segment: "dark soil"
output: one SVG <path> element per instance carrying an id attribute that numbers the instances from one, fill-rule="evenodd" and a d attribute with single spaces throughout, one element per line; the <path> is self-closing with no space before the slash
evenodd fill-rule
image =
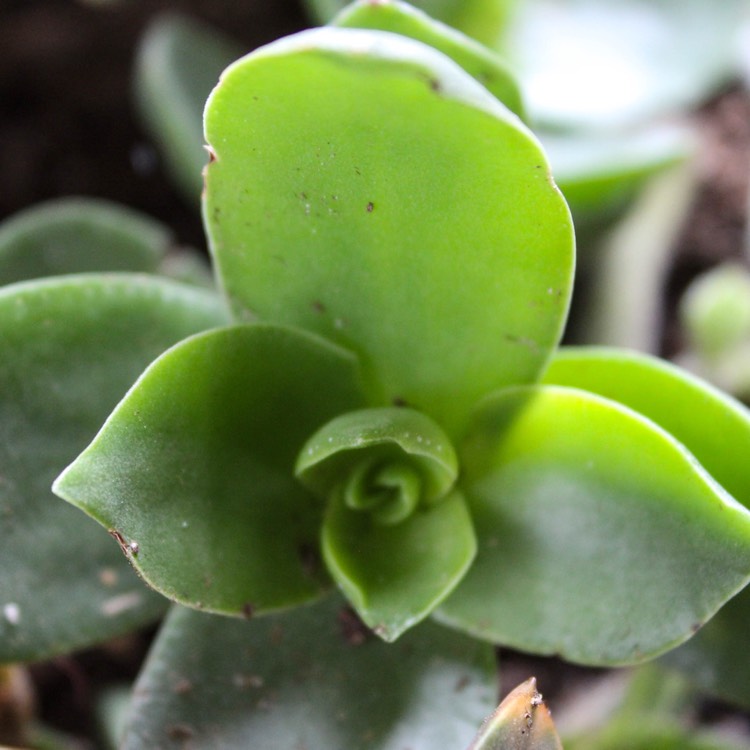
<path id="1" fill-rule="evenodd" d="M 4 0 L 0 6 L 0 145 L 0 220 L 39 201 L 66 195 L 92 195 L 118 201 L 161 219 L 172 227 L 180 242 L 204 247 L 203 233 L 196 207 L 187 204 L 164 174 L 156 154 L 136 118 L 130 97 L 132 54 L 147 22 L 162 9 L 178 9 L 204 20 L 239 40 L 248 49 L 309 25 L 299 3 L 287 0 L 128 0 L 110 4 L 69 0 Z M 748 179 L 750 175 L 750 95 L 738 86 L 724 92 L 695 114 L 702 136 L 699 189 L 693 209 L 680 238 L 676 264 L 668 282 L 666 299 L 671 311 L 680 292 L 695 274 L 725 259 L 744 256 Z M 38 707 L 43 717 L 64 730 L 86 736 L 93 732 L 93 701 L 103 684 L 134 678 L 152 633 L 145 633 L 107 646 L 35 666 L 30 670 L 38 693 Z M 503 691 L 535 672 L 545 693 L 553 697 L 589 678 L 594 671 L 570 667 L 553 660 L 534 660 L 507 653 Z M 664 346 L 669 353 L 679 346 L 680 334 L 672 314 Z M 143 169 L 143 154 L 152 166 Z"/>

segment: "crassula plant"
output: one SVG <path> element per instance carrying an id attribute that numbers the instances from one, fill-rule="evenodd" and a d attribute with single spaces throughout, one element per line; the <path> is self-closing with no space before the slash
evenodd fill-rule
<path id="1" fill-rule="evenodd" d="M 230 677 L 232 695 L 263 688 L 265 702 L 227 743 L 238 747 L 246 730 L 265 747 L 293 745 L 301 723 L 326 713 L 330 696 L 360 702 L 352 714 L 368 715 L 370 698 L 351 688 L 353 677 L 387 665 L 386 680 L 408 673 L 409 706 L 433 689 L 458 704 L 485 705 L 487 644 L 502 644 L 592 665 L 643 662 L 687 640 L 750 580 L 750 484 L 744 456 L 750 445 L 750 420 L 744 407 L 692 376 L 656 359 L 613 350 L 558 349 L 573 288 L 574 242 L 571 217 L 538 141 L 522 120 L 506 70 L 482 49 L 398 2 L 357 2 L 336 26 L 303 32 L 261 48 L 227 68 L 207 104 L 204 127 L 211 158 L 205 172 L 204 217 L 220 294 L 141 274 L 78 275 L 10 285 L 0 294 L 0 341 L 11 355 L 1 364 L 7 507 L 20 518 L 25 496 L 49 498 L 45 487 L 102 424 L 98 435 L 54 482 L 54 491 L 104 526 L 144 581 L 179 606 L 171 612 L 136 690 L 128 748 L 153 747 L 168 702 L 173 741 L 198 738 L 175 715 L 200 721 L 208 748 L 214 721 L 245 704 L 200 684 L 204 671 Z M 88 586 L 80 601 L 92 614 L 88 637 L 73 623 L 51 635 L 29 590 L 35 572 L 18 574 L 3 604 L 6 659 L 49 654 L 127 629 L 162 612 L 162 599 L 140 589 L 113 558 L 117 545 L 89 524 L 82 533 L 54 542 L 59 555 L 39 554 L 50 574 L 66 548 L 80 562 Z M 448 737 L 439 723 L 416 738 L 388 720 L 385 700 L 375 721 L 344 733 L 349 712 L 310 733 L 313 748 L 338 731 L 352 747 L 427 747 Z M 331 645 L 329 625 L 342 610 L 336 587 L 353 610 L 354 633 L 369 649 L 343 659 Z M 470 664 L 472 691 L 451 696 L 460 660 Z M 58 592 L 48 590 L 49 610 L 65 620 Z M 342 683 L 310 694 L 301 688 L 328 679 Z M 336 663 L 330 675 L 308 665 Z M 31 536 L 17 535 L 8 554 Z M 271 721 L 263 710 L 282 705 Z M 302 693 L 314 708 L 296 706 Z"/>

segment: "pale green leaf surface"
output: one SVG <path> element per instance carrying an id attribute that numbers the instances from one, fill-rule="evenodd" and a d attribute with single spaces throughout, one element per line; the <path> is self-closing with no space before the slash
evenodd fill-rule
<path id="1" fill-rule="evenodd" d="M 174 180 L 185 196 L 192 202 L 198 202 L 203 185 L 202 171 L 208 159 L 204 146 L 202 127 L 202 114 L 206 99 L 223 69 L 243 52 L 239 45 L 208 25 L 177 13 L 166 13 L 156 17 L 147 28 L 137 50 L 134 74 L 135 96 L 143 121 L 154 139 Z"/>
<path id="2" fill-rule="evenodd" d="M 662 360 L 637 353 L 603 348 L 573 348 L 560 349 L 543 378 L 545 382 L 582 388 L 619 402 L 641 413 L 661 426 L 687 447 L 713 477 L 745 507 L 750 507 L 750 413 L 744 405 L 700 379 Z M 686 672 L 703 687 L 750 706 L 750 666 L 744 655 L 750 618 L 750 590 L 745 590 L 718 613 L 697 636 L 669 657 L 670 661 L 686 668 Z"/>
<path id="3" fill-rule="evenodd" d="M 611 0 L 605 3 L 598 0 L 528 0 L 520 5 L 507 33 L 509 55 L 519 73 L 532 117 L 558 127 L 577 128 L 617 128 L 695 106 L 720 85 L 730 79 L 737 64 L 739 31 L 748 15 L 747 0 L 726 0 L 710 3 L 705 0 Z"/>
<path id="4" fill-rule="evenodd" d="M 388 32 L 327 28 L 300 33 L 263 48 L 229 67 L 207 104 L 205 128 L 215 158 L 208 168 L 204 214 L 219 275 L 237 314 L 298 326 L 318 333 L 357 352 L 363 364 L 370 406 L 404 403 L 432 416 L 451 436 L 460 430 L 469 408 L 483 395 L 504 385 L 534 381 L 560 337 L 568 305 L 574 262 L 573 236 L 568 209 L 549 176 L 546 159 L 536 139 L 494 97 L 444 55 L 418 42 Z"/>
<path id="5" fill-rule="evenodd" d="M 81 513 L 53 496 L 49 488 L 56 475 L 83 449 L 127 388 L 154 357 L 184 336 L 225 321 L 224 309 L 215 295 L 152 277 L 124 275 L 70 277 L 15 284 L 0 290 L 0 600 L 0 661 L 40 658 L 89 645 L 157 618 L 164 604 L 141 584 L 109 537 Z"/>
<path id="6" fill-rule="evenodd" d="M 434 506 L 416 511 L 406 520 L 396 525 L 382 525 L 373 522 L 370 515 L 347 508 L 340 497 L 333 497 L 328 506 L 322 534 L 323 555 L 329 570 L 364 622 L 385 640 L 392 641 L 426 617 L 458 584 L 471 564 L 476 552 L 476 541 L 471 517 L 461 492 L 455 491 Z"/>
<path id="7" fill-rule="evenodd" d="M 55 491 L 116 532 L 126 553 L 145 581 L 170 598 L 196 607 L 238 615 L 300 603 L 315 597 L 329 581 L 318 565 L 317 550 L 322 511 L 319 504 L 294 480 L 294 460 L 306 437 L 337 413 L 361 406 L 357 364 L 348 353 L 312 335 L 279 327 L 260 324 L 233 326 L 190 338 L 169 350 L 152 364 L 122 401 L 91 445 L 56 481 Z"/>
<path id="8" fill-rule="evenodd" d="M 462 482 L 478 535 L 478 557 L 466 577 L 439 611 L 442 619 L 479 636 L 536 653 L 559 654 L 572 661 L 593 664 L 635 663 L 686 641 L 730 597 L 745 586 L 750 576 L 750 514 L 711 479 L 684 447 L 652 422 L 613 401 L 573 388 L 542 386 L 506 390 L 492 397 L 480 408 L 461 454 Z"/>
<path id="9" fill-rule="evenodd" d="M 425 43 L 445 54 L 456 62 L 512 111 L 525 120 L 525 114 L 520 89 L 509 67 L 498 55 L 467 36 L 442 23 L 435 21 L 423 12 L 404 2 L 373 2 L 369 0 L 359 0 L 347 7 L 333 19 L 333 25 L 342 27 L 374 29 L 397 33 Z"/>
<path id="10" fill-rule="evenodd" d="M 307 750 L 404 750 L 428 750 L 466 747 L 482 719 L 494 706 L 495 680 L 491 648 L 427 622 L 395 644 L 386 644 L 366 633 L 336 596 L 293 612 L 254 619 L 249 623 L 176 608 L 165 623 L 135 688 L 133 709 L 122 750 L 180 749 L 188 743 L 192 750 L 233 750 L 244 747 L 280 750 L 303 747 Z"/>
<path id="11" fill-rule="evenodd" d="M 124 271 L 155 272 L 172 242 L 171 231 L 159 222 L 134 210 L 99 199 L 79 197 L 72 197 L 42 203 L 11 216 L 0 224 L 0 285 L 14 282 L 63 274 L 90 272 Z"/>

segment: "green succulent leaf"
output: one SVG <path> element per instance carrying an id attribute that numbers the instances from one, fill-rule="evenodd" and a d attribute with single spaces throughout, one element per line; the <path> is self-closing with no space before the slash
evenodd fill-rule
<path id="1" fill-rule="evenodd" d="M 685 447 L 655 423 L 616 402 L 575 388 L 543 386 L 508 389 L 490 398 L 480 407 L 461 453 L 462 481 L 478 535 L 478 558 L 454 594 L 440 607 L 441 618 L 478 636 L 539 653 L 557 653 L 572 661 L 593 664 L 633 663 L 647 659 L 686 640 L 750 579 L 750 514 L 709 476 Z"/>
<path id="2" fill-rule="evenodd" d="M 239 318 L 256 317 L 313 331 L 357 352 L 362 361 L 369 406 L 406 404 L 433 417 L 452 436 L 460 431 L 469 409 L 483 395 L 502 386 L 535 380 L 559 339 L 569 302 L 573 265 L 573 238 L 568 209 L 548 173 L 547 161 L 535 137 L 485 89 L 447 57 L 421 43 L 392 33 L 355 29 L 326 28 L 303 32 L 265 47 L 231 65 L 208 101 L 204 126 L 214 158 L 208 168 L 204 216 L 220 277 Z"/>
<path id="3" fill-rule="evenodd" d="M 562 750 L 562 746 L 549 711 L 536 687 L 536 679 L 532 677 L 511 691 L 492 715 L 487 719 L 468 750 Z"/>
<path id="4" fill-rule="evenodd" d="M 151 365 L 119 405 L 95 440 L 58 479 L 53 490 L 109 528 L 143 578 L 167 597 L 198 608 L 238 615 L 299 604 L 317 596 L 329 581 L 318 564 L 318 541 L 322 509 L 293 478 L 294 459 L 306 437 L 335 414 L 361 406 L 357 364 L 352 355 L 313 335 L 276 326 L 247 324 L 220 329 L 190 338 L 170 349 Z"/>
<path id="5" fill-rule="evenodd" d="M 121 274 L 108 276 L 70 276 L 5 286 L 0 292 L 0 609 L 0 661 L 36 659 L 90 645 L 159 617 L 164 603 L 143 586 L 106 535 L 78 511 L 53 497 L 49 488 L 55 476 L 83 449 L 128 387 L 153 357 L 185 336 L 226 321 L 223 306 L 215 295 L 154 277 Z"/>
<path id="6" fill-rule="evenodd" d="M 411 4 L 443 22 L 490 46 L 494 46 L 502 37 L 512 11 L 519 0 L 414 0 Z M 339 11 L 348 6 L 348 0 L 305 0 L 314 16 L 321 22 L 326 23 Z M 388 0 L 363 0 L 362 4 L 368 3 L 373 6 L 387 6 L 397 4 Z"/>
<path id="7" fill-rule="evenodd" d="M 332 24 L 340 27 L 372 29 L 392 32 L 418 40 L 442 52 L 452 59 L 522 119 L 526 119 L 520 90 L 516 80 L 506 63 L 494 52 L 454 29 L 437 21 L 411 5 L 398 0 L 373 2 L 369 0 L 359 0 L 350 5 L 333 19 Z"/>
<path id="8" fill-rule="evenodd" d="M 312 491 L 325 499 L 345 488 L 350 507 L 374 511 L 387 524 L 389 515 L 400 515 L 397 509 L 421 503 L 430 505 L 444 497 L 454 484 L 458 474 L 458 461 L 454 448 L 441 428 L 426 416 L 411 409 L 393 407 L 361 410 L 338 416 L 318 430 L 304 445 L 297 459 L 296 476 Z M 416 503 L 407 498 L 415 494 L 409 490 L 416 478 Z M 405 477 L 404 482 L 393 484 L 399 473 Z M 403 484 L 404 492 L 391 491 Z M 386 477 L 381 476 L 390 467 L 394 467 Z M 347 481 L 350 476 L 353 480 L 351 486 Z"/>
<path id="9" fill-rule="evenodd" d="M 544 376 L 545 382 L 582 388 L 619 402 L 651 419 L 685 445 L 707 471 L 737 500 L 750 508 L 750 466 L 746 458 L 750 453 L 750 412 L 744 405 L 702 380 L 673 365 L 653 357 L 636 353 L 595 347 L 585 348 L 572 347 L 560 350 Z M 704 688 L 750 706 L 750 671 L 745 660 L 736 656 L 745 650 L 750 611 L 750 589 L 746 589 L 724 607 L 694 638 L 668 657 L 669 661 L 683 667 L 688 675 Z"/>
<path id="10" fill-rule="evenodd" d="M 456 587 L 470 566 L 476 552 L 476 542 L 471 517 L 461 492 L 454 491 L 435 505 L 413 513 L 403 522 L 396 524 L 380 524 L 372 516 L 349 508 L 342 494 L 333 497 L 328 506 L 322 534 L 322 549 L 328 569 L 364 622 L 386 641 L 392 641 L 426 617 Z"/>
<path id="11" fill-rule="evenodd" d="M 134 80 L 135 96 L 142 120 L 154 139 L 176 184 L 191 202 L 198 202 L 203 185 L 202 171 L 208 159 L 204 144 L 202 129 L 202 114 L 205 103 L 222 70 L 242 53 L 240 45 L 209 26 L 177 13 L 163 13 L 150 23 L 139 45 L 135 61 Z"/>
<path id="12" fill-rule="evenodd" d="M 336 596 L 309 607 L 245 622 L 175 608 L 162 629 L 135 688 L 133 704 L 122 750 L 180 749 L 188 742 L 194 750 L 255 747 L 271 750 L 341 748 L 352 750 L 433 750 L 437 747 L 465 748 L 482 718 L 494 704 L 495 680 L 491 647 L 429 623 L 394 644 L 385 644 L 370 635 Z"/>
<path id="13" fill-rule="evenodd" d="M 0 224 L 0 285 L 37 278 L 94 271 L 129 271 L 156 272 L 172 241 L 171 231 L 159 222 L 133 210 L 100 199 L 73 197 L 40 204 L 16 214 Z"/>

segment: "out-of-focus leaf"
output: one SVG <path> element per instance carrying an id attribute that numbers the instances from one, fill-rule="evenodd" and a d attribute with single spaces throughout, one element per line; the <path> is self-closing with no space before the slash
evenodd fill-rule
<path id="1" fill-rule="evenodd" d="M 182 337 L 225 321 L 223 306 L 215 295 L 154 277 L 121 274 L 109 276 L 70 276 L 6 286 L 0 293 L 0 559 L 0 661 L 35 659 L 89 645 L 159 617 L 165 604 L 142 585 L 108 536 L 85 516 L 53 496 L 49 489 L 55 476 L 86 445 L 127 388 L 154 357 Z"/>
<path id="2" fill-rule="evenodd" d="M 731 77 L 737 64 L 736 53 L 739 28 L 748 11 L 746 0 L 725 0 L 720 3 L 709 3 L 704 0 L 611 0 L 605 3 L 595 0 L 528 0 L 520 5 L 507 33 L 509 56 L 517 66 L 531 114 L 546 123 L 578 128 L 628 125 L 694 105 Z"/>
<path id="3" fill-rule="evenodd" d="M 318 596 L 329 580 L 318 564 L 318 539 L 323 509 L 293 477 L 294 461 L 306 437 L 335 415 L 361 406 L 357 364 L 350 354 L 313 335 L 275 326 L 261 324 L 234 326 L 195 336 L 173 347 L 152 364 L 119 405 L 97 437 L 56 482 L 53 490 L 112 530 L 133 564 L 147 582 L 170 598 L 198 608 L 245 616 L 254 612 L 298 604 Z"/>
<path id="4" fill-rule="evenodd" d="M 272 750 L 342 748 L 352 750 L 428 750 L 465 747 L 493 704 L 495 690 L 491 648 L 427 622 L 394 644 L 386 644 L 369 634 L 337 597 L 289 613 L 258 618 L 247 623 L 176 608 L 165 624 L 135 687 L 134 700 L 123 750 L 182 749 L 188 741 L 193 750 L 232 750 L 243 746 Z"/>
<path id="5" fill-rule="evenodd" d="M 161 223 L 131 209 L 99 199 L 74 197 L 43 203 L 18 213 L 0 224 L 0 284 L 56 275 L 95 271 L 132 271 L 155 272 L 172 242 L 172 232 Z"/>
<path id="6" fill-rule="evenodd" d="M 261 49 L 228 68 L 206 107 L 206 133 L 216 158 L 208 167 L 204 213 L 219 275 L 237 314 L 298 326 L 319 333 L 360 354 L 370 406 L 404 403 L 433 417 L 451 436 L 459 432 L 477 399 L 498 387 L 534 380 L 559 339 L 569 300 L 573 268 L 573 240 L 568 209 L 549 176 L 546 158 L 534 136 L 475 80 L 445 56 L 407 37 L 369 30 L 328 28 L 299 33 Z"/>
<path id="7" fill-rule="evenodd" d="M 572 388 L 544 386 L 504 390 L 486 401 L 479 411 L 460 455 L 464 488 L 478 535 L 478 556 L 464 580 L 438 611 L 442 619 L 476 635 L 533 652 L 560 655 L 572 661 L 593 664 L 636 663 L 684 642 L 750 579 L 750 513 L 723 490 L 680 443 L 653 422 L 611 400 Z"/>
<path id="8" fill-rule="evenodd" d="M 238 44 L 205 24 L 176 13 L 164 13 L 151 22 L 140 43 L 136 58 L 134 75 L 136 100 L 143 120 L 155 141 L 170 173 L 187 199 L 194 203 L 198 201 L 202 188 L 202 171 L 208 159 L 204 146 L 202 127 L 202 115 L 205 102 L 221 71 L 243 52 Z"/>

